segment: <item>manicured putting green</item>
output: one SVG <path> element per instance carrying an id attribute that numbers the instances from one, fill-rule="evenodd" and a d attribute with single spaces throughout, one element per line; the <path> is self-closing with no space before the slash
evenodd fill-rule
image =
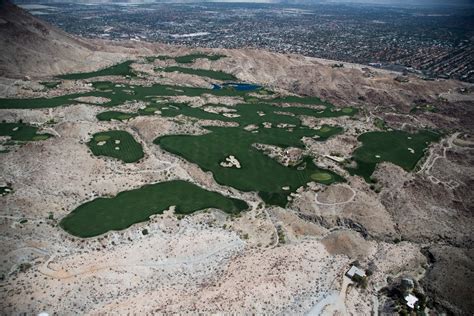
<path id="1" fill-rule="evenodd" d="M 118 131 L 108 131 L 94 134 L 88 145 L 94 155 L 99 156 L 106 156 L 115 158 L 121 160 L 126 163 L 130 163 L 135 162 L 144 157 L 143 147 L 128 132 L 116 130 Z"/>
<path id="2" fill-rule="evenodd" d="M 248 208 L 248 206 L 244 201 L 224 196 L 216 192 L 209 191 L 189 182 L 177 180 L 148 185 L 135 190 L 125 191 L 112 198 L 99 198 L 81 205 L 60 221 L 60 226 L 70 234 L 80 237 L 90 237 L 97 236 L 112 230 L 122 230 L 136 223 L 147 221 L 151 215 L 160 214 L 171 206 L 176 206 L 175 213 L 180 214 L 189 214 L 199 210 L 215 208 L 230 214 L 236 214 Z"/>
<path id="3" fill-rule="evenodd" d="M 311 179 L 312 179 L 318 182 L 323 182 L 332 180 L 332 176 L 330 173 L 324 172 L 318 172 L 311 174 Z"/>
<path id="4" fill-rule="evenodd" d="M 331 131 L 331 127 L 329 126 L 324 126 L 320 128 L 319 131 L 323 133 L 327 133 L 327 132 Z"/>
<path id="5" fill-rule="evenodd" d="M 0 136 L 10 136 L 12 140 L 21 141 L 36 141 L 45 140 L 53 136 L 49 134 L 37 134 L 38 128 L 28 125 L 24 123 L 0 123 Z"/>
<path id="6" fill-rule="evenodd" d="M 432 131 L 424 130 L 414 134 L 402 131 L 397 131 L 369 132 L 361 135 L 357 138 L 363 145 L 356 149 L 353 155 L 354 160 L 357 162 L 357 168 L 347 168 L 350 173 L 359 175 L 365 178 L 366 181 L 371 182 L 370 178 L 377 164 L 384 161 L 391 162 L 401 167 L 407 171 L 411 171 L 416 165 L 420 158 L 422 158 L 426 149 L 431 142 L 440 140 L 441 134 Z"/>

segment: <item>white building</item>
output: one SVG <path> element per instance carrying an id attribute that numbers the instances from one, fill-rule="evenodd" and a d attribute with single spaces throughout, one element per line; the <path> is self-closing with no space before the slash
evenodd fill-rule
<path id="1" fill-rule="evenodd" d="M 419 299 L 415 296 L 411 294 L 407 294 L 409 295 L 405 296 L 405 300 L 407 305 L 408 306 L 413 309 L 415 305 L 418 300 Z"/>
<path id="2" fill-rule="evenodd" d="M 362 278 L 366 276 L 366 274 L 364 270 L 360 269 L 357 267 L 353 265 L 352 265 L 350 269 L 346 272 L 346 275 L 350 278 L 352 278 L 357 275 L 358 276 Z"/>

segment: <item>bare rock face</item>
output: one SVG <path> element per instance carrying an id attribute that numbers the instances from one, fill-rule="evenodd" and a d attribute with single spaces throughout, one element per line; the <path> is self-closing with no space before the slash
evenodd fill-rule
<path id="1" fill-rule="evenodd" d="M 332 254 L 342 254 L 347 256 L 351 259 L 363 259 L 369 256 L 368 247 L 369 249 L 368 241 L 361 237 L 361 235 L 353 231 L 349 230 L 340 230 L 331 233 L 324 238 L 322 242 L 328 252 Z"/>
<path id="2" fill-rule="evenodd" d="M 472 168 L 463 168 L 463 161 L 467 160 L 470 154 L 458 149 L 461 159 L 448 155 L 446 159 L 437 159 L 436 164 L 429 173 L 419 173 L 412 175 L 407 173 L 400 168 L 389 164 L 383 164 L 375 174 L 384 188 L 380 196 L 381 202 L 390 214 L 402 238 L 414 242 L 441 242 L 461 247 L 472 245 L 472 234 L 466 234 L 474 224 L 472 216 L 472 191 L 469 186 L 469 180 L 472 176 Z M 437 176 L 433 179 L 432 174 Z"/>
<path id="3" fill-rule="evenodd" d="M 465 249 L 446 246 L 432 246 L 427 251 L 427 255 L 433 263 L 422 282 L 429 295 L 436 297 L 436 301 L 446 309 L 452 313 L 459 315 L 470 315 L 474 309 L 474 301 L 472 295 L 472 285 L 474 281 L 474 252 L 472 248 Z"/>

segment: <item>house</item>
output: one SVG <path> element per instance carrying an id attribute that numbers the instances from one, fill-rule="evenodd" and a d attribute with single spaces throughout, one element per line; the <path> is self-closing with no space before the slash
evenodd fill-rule
<path id="1" fill-rule="evenodd" d="M 365 271 L 359 268 L 354 265 L 352 265 L 350 269 L 346 272 L 346 276 L 347 276 L 352 279 L 353 278 L 356 276 L 362 278 L 366 276 L 366 275 Z"/>
<path id="2" fill-rule="evenodd" d="M 412 279 L 408 278 L 403 278 L 401 281 L 401 285 L 404 290 L 410 290 L 414 288 L 414 281 Z"/>
<path id="3" fill-rule="evenodd" d="M 416 302 L 417 304 L 418 299 L 417 297 L 411 294 L 407 294 L 409 295 L 405 296 L 406 305 L 411 308 L 414 309 Z"/>

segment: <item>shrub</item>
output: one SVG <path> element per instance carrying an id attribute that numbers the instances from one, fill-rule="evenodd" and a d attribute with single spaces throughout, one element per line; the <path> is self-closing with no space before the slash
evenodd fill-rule
<path id="1" fill-rule="evenodd" d="M 358 285 L 356 286 L 363 288 L 361 289 L 366 289 L 368 284 L 368 282 L 367 277 L 362 277 L 358 275 L 354 275 L 352 278 L 352 280 Z"/>
<path id="2" fill-rule="evenodd" d="M 29 263 L 21 263 L 19 266 L 19 271 L 22 272 L 26 272 L 30 267 L 31 269 L 31 264 Z"/>

